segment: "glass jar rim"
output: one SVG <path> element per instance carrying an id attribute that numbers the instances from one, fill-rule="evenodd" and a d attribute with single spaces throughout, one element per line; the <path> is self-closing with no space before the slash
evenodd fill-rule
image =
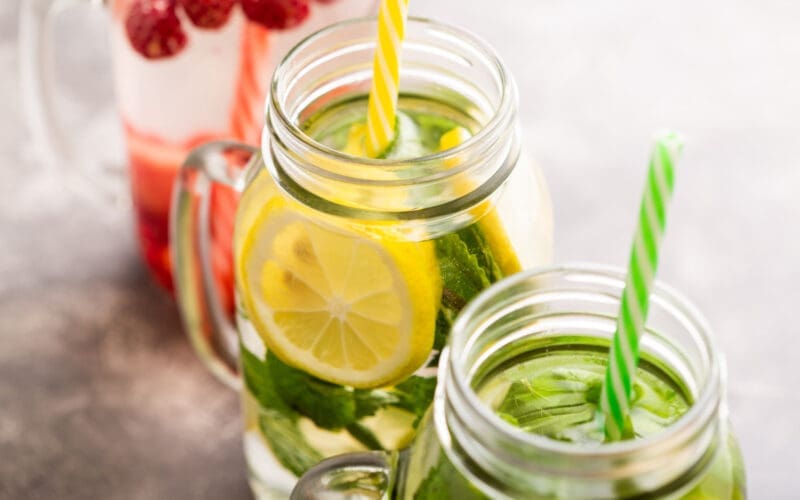
<path id="1" fill-rule="evenodd" d="M 483 39 L 469 31 L 452 25 L 421 17 L 409 16 L 406 30 L 417 27 L 435 30 L 439 36 L 448 36 L 477 52 L 490 63 L 499 80 L 501 92 L 499 101 L 491 117 L 481 125 L 480 129 L 463 142 L 452 148 L 412 158 L 402 159 L 369 158 L 352 156 L 320 143 L 309 136 L 290 118 L 281 104 L 278 85 L 282 76 L 295 57 L 310 45 L 337 31 L 349 27 L 367 24 L 375 25 L 376 17 L 364 17 L 349 19 L 332 24 L 306 37 L 292 48 L 284 57 L 275 69 L 270 88 L 270 95 L 265 104 L 265 115 L 269 117 L 274 109 L 277 120 L 297 140 L 311 151 L 335 162 L 343 162 L 354 166 L 390 170 L 397 167 L 404 167 L 411 163 L 445 163 L 448 159 L 455 158 L 479 144 L 486 142 L 492 131 L 499 127 L 509 110 L 515 105 L 516 93 L 513 81 L 496 51 Z M 447 170 L 447 175 L 456 175 L 469 168 L 468 164 Z M 416 182 L 425 182 L 442 176 L 442 172 L 433 172 L 430 176 L 416 179 Z M 262 139 L 262 150 L 269 141 L 266 127 Z M 394 181 L 371 181 L 376 185 L 390 184 Z M 351 180 L 346 176 L 337 180 Z M 341 177 L 340 173 L 332 177 Z"/>
<path id="2" fill-rule="evenodd" d="M 505 438 L 550 454 L 586 459 L 595 458 L 612 459 L 636 454 L 680 439 L 680 435 L 690 435 L 694 427 L 701 426 L 712 409 L 715 414 L 721 400 L 720 389 L 724 375 L 722 362 L 708 323 L 696 307 L 681 294 L 671 287 L 657 280 L 652 293 L 680 314 L 682 320 L 690 321 L 696 334 L 692 336 L 708 361 L 707 376 L 697 391 L 697 395 L 688 411 L 674 423 L 658 433 L 644 438 L 589 446 L 563 442 L 519 429 L 496 415 L 478 396 L 472 388 L 462 359 L 469 351 L 469 342 L 474 331 L 470 321 L 483 309 L 489 307 L 497 294 L 538 276 L 576 273 L 599 280 L 624 284 L 626 272 L 621 268 L 591 263 L 572 263 L 543 267 L 521 272 L 492 285 L 470 302 L 461 312 L 453 325 L 451 339 L 442 358 L 447 360 L 446 373 L 447 382 L 442 384 L 443 402 L 447 395 L 447 387 L 453 387 L 474 411 L 475 415 L 498 432 Z"/>

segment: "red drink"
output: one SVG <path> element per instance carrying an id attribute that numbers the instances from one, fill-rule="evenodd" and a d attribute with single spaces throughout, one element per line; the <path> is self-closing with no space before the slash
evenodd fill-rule
<path id="1" fill-rule="evenodd" d="M 192 147 L 216 139 L 233 139 L 256 145 L 260 142 L 265 97 L 272 70 L 288 49 L 305 36 L 326 25 L 348 17 L 368 14 L 375 9 L 372 0 L 338 0 L 334 2 L 303 0 L 215 0 L 116 0 L 111 2 L 113 16 L 112 45 L 117 97 L 126 135 L 133 202 L 139 243 L 144 260 L 157 282 L 168 290 L 173 290 L 169 245 L 169 214 L 173 182 L 179 167 Z M 212 258 L 217 281 L 227 308 L 232 311 L 231 245 L 237 198 L 233 191 L 214 186 L 211 209 L 220 214 L 212 218 Z M 201 9 L 210 6 L 224 11 L 209 14 Z M 197 27 L 196 22 L 214 25 Z"/>

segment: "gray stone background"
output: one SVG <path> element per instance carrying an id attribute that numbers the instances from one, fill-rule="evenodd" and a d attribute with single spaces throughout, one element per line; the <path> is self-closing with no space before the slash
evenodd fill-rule
<path id="1" fill-rule="evenodd" d="M 625 263 L 652 133 L 666 126 L 682 131 L 688 139 L 671 214 L 660 277 L 687 294 L 707 316 L 728 359 L 730 412 L 744 451 L 752 499 L 797 498 L 800 438 L 800 338 L 797 325 L 800 272 L 800 169 L 798 141 L 800 106 L 800 3 L 789 1 L 677 1 L 421 0 L 412 2 L 412 12 L 463 24 L 486 38 L 502 55 L 519 83 L 526 144 L 545 170 L 555 206 L 557 259 Z M 102 206 L 67 188 L 38 162 L 23 122 L 17 63 L 17 0 L 1 0 L 0 11 L 0 498 L 124 498 L 129 499 L 248 498 L 239 434 L 237 399 L 201 368 L 182 335 L 174 305 L 148 279 L 135 251 L 128 211 Z M 58 74 L 65 83 L 61 102 L 76 139 L 111 158 L 119 158 L 102 12 L 68 12 L 58 24 Z"/>

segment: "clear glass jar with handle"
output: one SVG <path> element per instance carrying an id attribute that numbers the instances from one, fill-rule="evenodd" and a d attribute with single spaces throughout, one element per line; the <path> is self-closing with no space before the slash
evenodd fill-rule
<path id="1" fill-rule="evenodd" d="M 289 53 L 274 74 L 261 150 L 243 176 L 232 175 L 226 164 L 237 148 L 229 143 L 210 143 L 193 152 L 182 171 L 173 214 L 176 281 L 183 317 L 197 349 L 215 373 L 242 389 L 245 426 L 244 444 L 253 487 L 259 497 L 288 493 L 298 476 L 323 458 L 348 451 L 402 449 L 409 444 L 433 396 L 440 353 L 454 317 L 469 300 L 492 283 L 523 268 L 549 262 L 552 249 L 551 203 L 539 171 L 521 149 L 517 119 L 517 94 L 513 81 L 493 51 L 477 38 L 461 29 L 413 18 L 407 28 L 401 73 L 397 139 L 380 160 L 354 156 L 362 145 L 375 33 L 375 20 L 351 21 L 327 28 L 303 41 Z M 208 229 L 214 222 L 206 200 L 211 180 L 244 190 L 235 220 L 234 253 L 237 298 L 236 326 L 227 324 L 210 287 Z M 232 362 L 241 358 L 242 383 Z"/>
<path id="2" fill-rule="evenodd" d="M 352 494 L 347 498 L 457 499 L 585 499 L 630 498 L 739 499 L 746 497 L 742 458 L 728 422 L 724 392 L 725 368 L 704 319 L 687 301 L 665 286 L 657 283 L 652 299 L 631 412 L 637 439 L 604 444 L 596 405 L 624 282 L 622 271 L 598 266 L 578 265 L 540 269 L 518 274 L 498 283 L 476 298 L 457 318 L 442 360 L 441 374 L 434 404 L 411 448 L 398 455 L 374 452 L 339 456 L 318 465 L 300 480 L 292 499 L 326 498 L 325 494 Z"/>
<path id="3" fill-rule="evenodd" d="M 264 103 L 272 71 L 287 51 L 305 36 L 335 21 L 375 13 L 376 0 L 293 1 L 289 10 L 280 6 L 288 3 L 274 0 L 221 0 L 215 3 L 198 0 L 23 0 L 20 21 L 20 69 L 25 104 L 33 135 L 54 176 L 61 176 L 94 198 L 121 197 L 125 170 L 102 165 L 96 152 L 73 147 L 74 137 L 64 130 L 54 105 L 55 83 L 52 78 L 52 27 L 61 12 L 77 6 L 106 6 L 110 19 L 110 48 L 117 105 L 127 146 L 128 174 L 140 249 L 145 262 L 158 283 L 171 290 L 172 282 L 168 232 L 170 199 L 177 170 L 191 149 L 211 139 L 233 139 L 257 145 L 264 122 Z M 230 246 L 219 242 L 230 242 L 236 203 L 235 193 L 217 187 L 211 202 L 220 214 L 214 229 L 215 275 L 231 313 L 233 308 Z"/>

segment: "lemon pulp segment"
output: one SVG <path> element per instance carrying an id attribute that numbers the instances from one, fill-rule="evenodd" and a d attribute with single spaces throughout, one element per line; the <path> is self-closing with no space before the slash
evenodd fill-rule
<path id="1" fill-rule="evenodd" d="M 264 210 L 247 233 L 240 257 L 240 270 L 244 291 L 244 301 L 253 322 L 268 348 L 285 362 L 326 381 L 359 388 L 377 387 L 401 380 L 412 374 L 427 358 L 432 347 L 441 286 L 433 244 L 380 240 L 352 230 L 324 226 L 307 218 L 279 196 L 264 204 Z"/>
<path id="2" fill-rule="evenodd" d="M 510 275 L 521 271 L 522 267 L 511 242 L 505 230 L 495 207 L 490 207 L 491 202 L 486 199 L 470 211 L 477 216 L 482 216 L 477 222 L 482 231 L 498 265 L 505 275 Z M 460 126 L 452 129 L 440 137 L 439 150 L 444 151 L 455 147 L 471 137 L 470 131 Z M 464 193 L 473 189 L 472 184 L 460 178 L 459 187 Z M 446 164 L 450 169 L 461 163 L 456 159 L 446 159 Z"/>

